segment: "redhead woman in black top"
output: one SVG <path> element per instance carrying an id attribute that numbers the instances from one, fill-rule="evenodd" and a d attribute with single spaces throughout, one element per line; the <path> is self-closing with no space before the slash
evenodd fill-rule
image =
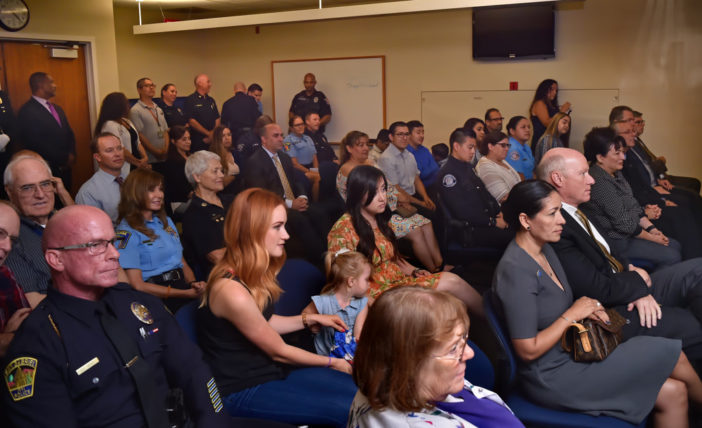
<path id="1" fill-rule="evenodd" d="M 253 188 L 240 193 L 227 215 L 224 226 L 225 250 L 224 255 L 211 272 L 201 306 L 197 314 L 197 324 L 200 344 L 224 397 L 223 404 L 233 416 L 267 418 L 298 425 L 315 424 L 344 427 L 356 388 L 350 376 L 352 366 L 344 360 L 311 353 L 285 343 L 279 335 L 313 326 L 330 326 L 342 332 L 348 328 L 337 315 L 308 314 L 286 317 L 273 314 L 273 304 L 282 292 L 275 278 L 285 260 L 284 245 L 289 236 L 285 230 L 286 216 L 285 202 L 278 196 L 261 188 Z"/>

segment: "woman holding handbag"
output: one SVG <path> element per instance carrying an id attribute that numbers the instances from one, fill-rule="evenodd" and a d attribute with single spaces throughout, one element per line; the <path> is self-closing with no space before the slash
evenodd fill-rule
<path id="1" fill-rule="evenodd" d="M 587 318 L 596 318 L 606 323 L 610 321 L 600 303 L 585 296 L 573 302 L 573 295 L 557 256 L 548 243 L 558 241 L 565 221 L 561 214 L 561 200 L 555 189 L 547 183 L 536 180 L 529 180 L 515 185 L 502 208 L 505 219 L 518 232 L 497 267 L 493 289 L 502 307 L 507 327 L 515 350 L 520 359 L 519 381 L 523 390 L 531 400 L 543 406 L 595 415 L 607 415 L 638 424 L 653 410 L 654 427 L 687 427 L 687 396 L 695 403 L 702 403 L 702 383 L 682 351 L 680 341 L 657 337 L 637 336 L 621 344 L 602 361 L 595 363 L 577 363 L 559 344 L 562 335 L 574 322 Z"/>

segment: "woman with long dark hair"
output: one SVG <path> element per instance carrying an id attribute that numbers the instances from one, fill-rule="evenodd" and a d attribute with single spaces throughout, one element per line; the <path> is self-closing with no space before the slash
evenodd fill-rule
<path id="1" fill-rule="evenodd" d="M 233 183 L 236 177 L 240 172 L 240 168 L 236 163 L 232 153 L 232 135 L 230 129 L 223 125 L 218 125 L 213 130 L 212 141 L 208 149 L 219 156 L 224 176 L 224 193 L 234 193 Z"/>
<path id="2" fill-rule="evenodd" d="M 464 124 L 463 128 L 471 130 L 475 133 L 476 137 L 476 143 L 479 148 L 482 142 L 486 136 L 487 131 L 487 127 L 484 121 L 478 118 L 473 117 L 466 120 Z M 483 155 L 480 151 L 476 150 L 474 157 L 471 163 L 476 166 L 478 162 Z"/>
<path id="3" fill-rule="evenodd" d="M 141 144 L 138 136 L 138 132 L 128 117 L 129 113 L 129 105 L 127 97 L 122 92 L 114 92 L 107 95 L 104 99 L 101 106 L 95 129 L 95 135 L 104 132 L 111 133 L 119 138 L 125 150 L 124 153 L 126 161 L 122 169 L 123 176 L 128 175 L 130 170 L 137 168 L 151 168 L 148 162 L 148 158 L 145 149 Z"/>
<path id="4" fill-rule="evenodd" d="M 441 270 L 445 267 L 431 221 L 418 213 L 404 216 L 396 213 L 398 205 L 410 206 L 409 199 L 397 191 L 395 187 L 390 184 L 387 191 L 388 199 L 388 205 L 393 213 L 390 219 L 390 226 L 396 238 L 401 239 L 406 237 L 411 243 L 414 254 L 420 262 L 432 272 Z M 360 131 L 351 131 L 341 140 L 340 151 L 341 166 L 336 178 L 337 189 L 342 199 L 346 200 L 347 181 L 349 173 L 356 167 L 360 165 L 376 166 L 369 158 L 370 146 L 367 134 Z"/>
<path id="5" fill-rule="evenodd" d="M 190 300 L 195 298 L 204 287 L 204 283 L 196 281 L 192 271 L 183 257 L 183 249 L 174 223 L 165 213 L 164 204 L 163 177 L 158 173 L 150 170 L 138 169 L 129 174 L 121 189 L 121 198 L 118 210 L 118 223 L 116 235 L 122 240 L 118 248 L 120 255 L 120 265 L 125 271 L 131 285 L 136 289 L 162 298 L 167 307 L 173 312 Z"/>
<path id="6" fill-rule="evenodd" d="M 566 102 L 562 105 L 558 105 L 558 83 L 552 79 L 544 79 L 538 86 L 536 90 L 535 95 L 529 108 L 533 130 L 533 143 L 538 142 L 548 126 L 552 117 L 559 111 L 568 114 L 571 106 L 570 102 Z"/>
<path id="7" fill-rule="evenodd" d="M 389 289 L 397 286 L 414 285 L 448 291 L 463 301 L 468 307 L 470 314 L 483 316 L 481 297 L 471 286 L 455 274 L 448 272 L 432 273 L 414 266 L 407 262 L 399 253 L 396 238 L 389 224 L 390 218 L 392 214 L 387 204 L 387 182 L 382 171 L 370 165 L 361 165 L 354 168 L 349 174 L 347 186 L 346 213 L 335 223 L 328 236 L 328 248 L 330 252 L 336 252 L 344 248 L 362 253 L 373 266 L 370 296 L 374 298 Z"/>

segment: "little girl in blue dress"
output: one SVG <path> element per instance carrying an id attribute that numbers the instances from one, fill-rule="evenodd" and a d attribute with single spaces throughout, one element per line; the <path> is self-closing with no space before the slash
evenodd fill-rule
<path id="1" fill-rule="evenodd" d="M 371 271 L 371 267 L 364 256 L 360 253 L 346 249 L 342 249 L 336 253 L 327 253 L 325 260 L 327 275 L 327 283 L 322 290 L 320 295 L 312 296 L 312 303 L 307 307 L 321 314 L 338 315 L 348 327 L 347 332 L 339 332 L 331 328 L 325 327 L 315 334 L 314 342 L 317 353 L 345 359 L 351 362 L 355 353 L 356 342 L 360 336 L 361 330 L 367 314 L 368 293 Z"/>

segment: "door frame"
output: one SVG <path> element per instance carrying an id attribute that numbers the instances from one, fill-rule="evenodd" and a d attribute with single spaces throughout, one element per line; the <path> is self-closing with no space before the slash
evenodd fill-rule
<path id="1" fill-rule="evenodd" d="M 90 124 L 90 130 L 94 129 L 97 121 L 97 92 L 98 82 L 96 57 L 93 51 L 93 46 L 95 46 L 95 38 L 90 36 L 74 36 L 31 33 L 13 34 L 3 33 L 0 37 L 0 41 L 29 42 L 41 43 L 43 42 L 51 44 L 60 43 L 64 44 L 73 42 L 85 46 L 86 79 L 88 99 L 88 109 Z"/>

